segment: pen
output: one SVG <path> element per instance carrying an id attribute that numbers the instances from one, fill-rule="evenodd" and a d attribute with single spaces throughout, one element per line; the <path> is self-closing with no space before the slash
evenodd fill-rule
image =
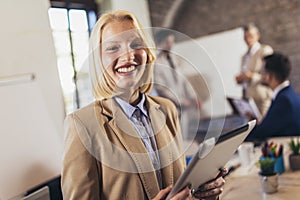
<path id="1" fill-rule="evenodd" d="M 281 156 L 283 152 L 283 145 L 281 144 L 278 149 L 276 156 L 277 157 Z"/>
<path id="2" fill-rule="evenodd" d="M 228 173 L 223 176 L 223 178 L 227 177 L 228 176 L 235 170 L 239 167 L 241 166 L 241 164 L 237 164 L 237 165 L 232 166 L 228 169 Z"/>

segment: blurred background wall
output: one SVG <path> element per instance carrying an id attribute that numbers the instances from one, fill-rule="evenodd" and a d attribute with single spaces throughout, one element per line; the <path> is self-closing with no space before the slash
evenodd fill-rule
<path id="1" fill-rule="evenodd" d="M 235 0 L 191 0 L 187 1 L 179 0 L 148 0 L 152 26 L 162 26 L 164 25 L 169 12 L 173 12 L 169 9 L 177 2 L 176 13 L 172 15 L 171 23 L 168 24 L 170 28 L 186 34 L 193 38 L 196 38 L 237 28 L 242 26 L 250 22 L 254 22 L 261 30 L 261 41 L 272 46 L 276 50 L 283 52 L 289 56 L 293 65 L 293 72 L 291 75 L 291 80 L 298 93 L 300 93 L 300 65 L 300 0 Z M 230 50 L 230 46 L 222 47 Z"/>

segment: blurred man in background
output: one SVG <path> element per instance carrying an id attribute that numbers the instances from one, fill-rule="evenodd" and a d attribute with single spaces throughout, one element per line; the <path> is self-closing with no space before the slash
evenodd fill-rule
<path id="1" fill-rule="evenodd" d="M 256 126 L 250 134 L 247 140 L 264 140 L 270 137 L 283 136 L 300 136 L 300 96 L 295 92 L 288 79 L 289 75 L 291 71 L 291 64 L 287 56 L 279 53 L 275 53 L 266 57 L 265 58 L 265 65 L 262 78 L 262 83 L 266 85 L 273 90 L 272 103 L 265 117 L 260 124 Z"/>

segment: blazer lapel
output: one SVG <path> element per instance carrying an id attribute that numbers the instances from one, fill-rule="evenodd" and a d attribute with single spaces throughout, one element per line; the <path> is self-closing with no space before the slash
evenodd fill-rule
<path id="1" fill-rule="evenodd" d="M 257 63 L 257 62 L 260 58 L 262 55 L 261 56 L 262 52 L 262 48 L 260 46 L 260 49 L 259 49 L 252 55 L 250 60 L 249 62 L 249 66 L 248 68 L 252 71 L 256 71 L 256 72 L 260 71 L 261 68 L 261 64 L 260 66 L 261 63 Z"/>
<path id="2" fill-rule="evenodd" d="M 164 186 L 168 186 L 169 185 L 174 184 L 173 169 L 173 148 L 171 148 L 172 144 L 172 141 L 174 141 L 174 138 L 170 137 L 173 135 L 170 133 L 168 133 L 169 129 L 167 129 L 166 122 L 166 115 L 160 109 L 160 105 L 151 100 L 148 96 L 146 99 L 149 111 L 149 115 L 151 120 L 152 127 L 155 135 L 157 145 L 159 152 L 160 160 L 162 167 L 162 169 L 161 169 Z"/>
<path id="3" fill-rule="evenodd" d="M 146 192 L 149 199 L 153 198 L 160 191 L 155 171 L 152 164 L 151 160 L 143 143 L 139 135 L 134 127 L 130 122 L 125 114 L 117 103 L 112 99 L 111 100 L 107 100 L 103 102 L 103 106 L 105 114 L 111 115 L 111 119 L 108 124 L 120 141 L 125 149 L 129 154 L 133 161 L 135 165 L 140 178 L 142 182 Z"/>

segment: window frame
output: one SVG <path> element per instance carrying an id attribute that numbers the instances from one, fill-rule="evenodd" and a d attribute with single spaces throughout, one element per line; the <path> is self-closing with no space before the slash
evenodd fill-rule
<path id="1" fill-rule="evenodd" d="M 96 21 L 98 18 L 98 7 L 94 0 L 50 0 L 51 9 L 52 8 L 62 8 L 67 10 L 68 22 L 68 31 L 70 43 L 71 50 L 72 68 L 74 74 L 73 76 L 73 80 L 75 87 L 75 97 L 74 95 L 75 101 L 75 106 L 77 109 L 81 107 L 81 105 L 77 80 L 78 82 L 78 72 L 77 69 L 76 71 L 74 50 L 72 40 L 72 32 L 70 28 L 70 17 L 69 12 L 72 8 L 73 9 L 85 10 L 87 15 L 88 34 L 90 35 L 92 30 L 92 28 L 90 25 L 89 12 L 93 11 L 96 15 Z"/>

